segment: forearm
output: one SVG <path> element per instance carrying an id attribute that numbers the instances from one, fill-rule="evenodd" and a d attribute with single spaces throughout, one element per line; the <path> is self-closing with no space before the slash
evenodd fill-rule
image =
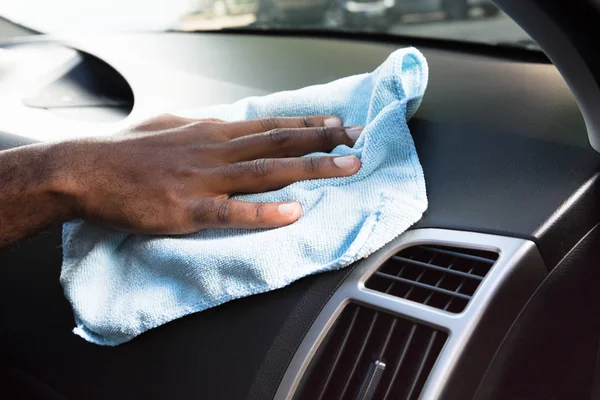
<path id="1" fill-rule="evenodd" d="M 62 222 L 71 219 L 73 215 L 72 203 L 64 189 L 68 180 L 66 172 L 68 167 L 67 150 L 65 144 L 36 144 L 0 152 L 0 248 L 28 236 L 54 223 Z"/>

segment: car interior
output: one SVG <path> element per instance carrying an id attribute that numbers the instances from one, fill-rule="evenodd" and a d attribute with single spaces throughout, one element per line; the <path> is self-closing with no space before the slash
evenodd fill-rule
<path id="1" fill-rule="evenodd" d="M 73 314 L 60 285 L 61 229 L 58 225 L 0 251 L 0 391 L 2 398 L 45 399 L 104 399 L 108 398 L 183 399 L 588 399 L 600 397 L 600 228 L 600 111 L 600 57 L 594 41 L 600 26 L 600 5 L 591 1 L 547 2 L 536 0 L 497 0 L 493 3 L 532 37 L 531 43 L 494 44 L 376 32 L 284 28 L 274 30 L 236 28 L 206 31 L 125 32 L 74 34 L 40 34 L 4 19 L 8 36 L 0 44 L 0 150 L 33 143 L 117 131 L 137 120 L 163 112 L 232 102 L 242 98 L 324 83 L 350 75 L 372 71 L 399 47 L 416 46 L 429 63 L 429 83 L 420 108 L 409 124 L 426 180 L 429 207 L 420 221 L 382 249 L 344 269 L 312 275 L 279 290 L 244 298 L 170 322 L 117 347 L 96 346 L 72 334 Z"/>

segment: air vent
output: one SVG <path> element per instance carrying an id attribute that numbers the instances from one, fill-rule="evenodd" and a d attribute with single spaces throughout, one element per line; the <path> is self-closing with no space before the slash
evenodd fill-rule
<path id="1" fill-rule="evenodd" d="M 349 304 L 345 308 L 320 347 L 309 367 L 294 399 L 327 400 L 343 399 L 351 400 L 418 399 L 421 392 L 447 338 L 447 333 L 382 312 L 354 304 Z"/>
<path id="2" fill-rule="evenodd" d="M 463 311 L 471 298 L 499 256 L 493 252 L 456 248 L 429 246 L 415 246 L 403 250 L 389 259 L 368 279 L 365 286 L 371 289 L 447 311 L 457 313 Z"/>

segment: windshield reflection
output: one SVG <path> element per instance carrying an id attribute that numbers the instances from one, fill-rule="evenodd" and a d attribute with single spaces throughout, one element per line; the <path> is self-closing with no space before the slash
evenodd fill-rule
<path id="1" fill-rule="evenodd" d="M 243 27 L 264 29 L 291 28 L 324 29 L 381 32 L 396 34 L 493 43 L 516 43 L 531 44 L 531 38 L 507 17 L 489 0 L 192 0 L 190 13 L 183 17 L 180 22 L 180 30 L 210 30 L 226 28 Z"/>

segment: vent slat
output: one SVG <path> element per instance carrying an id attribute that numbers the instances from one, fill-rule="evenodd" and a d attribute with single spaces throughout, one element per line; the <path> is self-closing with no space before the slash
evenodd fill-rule
<path id="1" fill-rule="evenodd" d="M 366 281 L 365 286 L 367 288 L 450 312 L 455 313 L 463 311 L 490 270 L 498 257 L 497 253 L 487 251 L 458 248 L 450 248 L 425 245 L 406 248 L 391 257 Z"/>
<path id="2" fill-rule="evenodd" d="M 442 310 L 447 311 L 451 306 L 454 299 L 453 298 L 449 298 L 449 299 Z M 464 285 L 466 281 L 466 278 L 463 278 L 463 279 L 455 291 L 457 292 L 461 290 Z M 469 272 L 470 272 L 473 270 L 471 269 Z"/>
<path id="3" fill-rule="evenodd" d="M 381 272 L 376 272 L 375 275 L 381 277 L 412 285 L 426 289 L 436 292 L 460 298 L 468 301 L 471 297 L 461 293 L 455 292 L 438 287 L 407 279 L 391 275 Z"/>
<path id="4" fill-rule="evenodd" d="M 472 255 L 450 250 L 437 248 L 426 246 L 421 246 L 422 249 L 433 252 L 440 253 L 469 260 L 471 260 L 490 264 L 491 265 L 496 262 L 496 258 L 492 259 L 479 256 Z"/>
<path id="5" fill-rule="evenodd" d="M 412 393 L 413 400 L 419 397 L 435 363 L 447 339 L 447 334 L 434 328 L 360 305 L 350 303 L 345 307 L 316 353 L 294 396 L 295 400 L 313 399 L 332 400 L 357 400 L 361 394 L 369 393 L 368 398 L 373 400 L 392 399 L 408 399 L 407 395 Z M 381 366 L 375 381 L 373 366 Z M 325 384 L 321 384 L 325 376 Z"/>
<path id="6" fill-rule="evenodd" d="M 409 348 L 417 329 L 417 325 L 413 324 L 406 340 L 402 348 L 399 358 L 393 371 L 393 374 L 390 381 L 390 384 L 382 398 L 382 400 L 387 400 L 393 389 L 400 370 L 402 366 L 408 352 Z"/>
<path id="7" fill-rule="evenodd" d="M 430 354 L 434 345 L 438 332 L 434 331 L 431 335 L 428 341 L 427 346 L 421 357 L 421 360 L 417 369 L 415 377 L 411 386 L 408 395 L 405 397 L 410 400 L 416 390 L 420 380 L 422 374 L 425 369 L 426 364 L 429 359 Z"/>
<path id="8" fill-rule="evenodd" d="M 344 387 L 340 396 L 340 398 L 344 398 L 345 395 L 348 389 L 360 362 L 363 355 L 366 347 L 373 331 L 373 329 L 377 321 L 379 314 L 375 313 L 372 318 L 367 331 L 366 335 L 358 352 L 356 356 L 355 362 L 354 362 L 349 375 L 346 380 Z"/>
<path id="9" fill-rule="evenodd" d="M 403 257 L 397 256 L 393 256 L 392 259 L 414 265 L 422 267 L 428 269 L 436 270 L 441 272 L 466 278 L 473 279 L 480 281 L 483 280 L 483 277 L 455 270 L 452 270 L 448 268 L 441 267 L 431 264 L 409 259 Z"/>
<path id="10" fill-rule="evenodd" d="M 353 313 L 350 324 L 346 329 L 340 346 L 335 356 L 333 363 L 330 368 L 328 372 L 327 377 L 318 397 L 317 396 L 318 400 L 322 400 L 324 395 L 328 388 L 337 366 L 347 344 L 357 319 L 360 308 L 356 307 Z"/>
<path id="11" fill-rule="evenodd" d="M 389 345 L 391 339 L 393 335 L 396 328 L 397 322 L 398 324 L 398 319 L 393 319 L 393 320 L 389 328 L 385 339 L 380 350 L 378 359 L 381 359 L 385 353 Z M 410 288 L 407 294 L 408 296 L 412 292 L 414 288 Z M 395 283 L 393 282 L 390 284 L 392 285 Z"/>
<path id="12" fill-rule="evenodd" d="M 432 291 L 424 301 L 423 303 L 424 305 L 428 305 L 431 299 L 432 299 L 435 292 Z M 445 277 L 446 276 L 442 276 L 435 284 L 434 286 L 438 288 L 443 281 Z M 449 302 L 449 303 L 451 302 L 453 298 L 451 296 Z M 466 281 L 466 279 L 463 280 Z M 458 291 L 458 290 L 459 289 L 455 290 Z"/>
<path id="13" fill-rule="evenodd" d="M 390 343 L 392 337 L 395 331 L 397 324 L 398 319 L 394 319 L 391 324 L 389 328 L 385 339 L 382 345 L 381 349 L 379 353 L 378 359 L 382 359 Z"/>

